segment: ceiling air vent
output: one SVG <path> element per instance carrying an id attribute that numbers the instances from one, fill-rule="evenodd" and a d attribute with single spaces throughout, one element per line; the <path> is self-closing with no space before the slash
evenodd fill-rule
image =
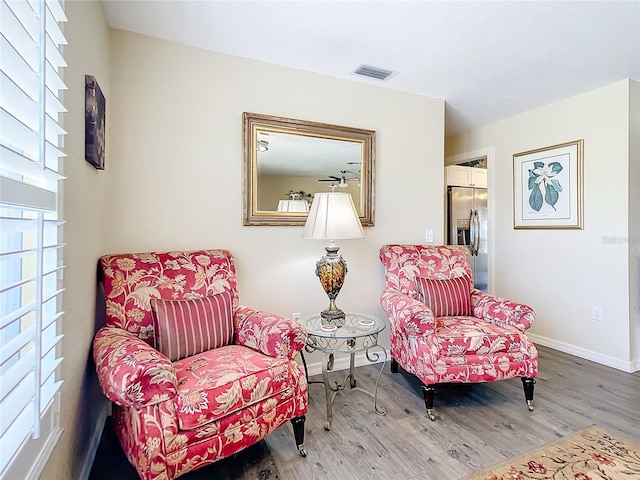
<path id="1" fill-rule="evenodd" d="M 368 65 L 363 64 L 358 67 L 352 72 L 354 74 L 371 78 L 378 80 L 386 81 L 397 73 L 392 71 Z"/>

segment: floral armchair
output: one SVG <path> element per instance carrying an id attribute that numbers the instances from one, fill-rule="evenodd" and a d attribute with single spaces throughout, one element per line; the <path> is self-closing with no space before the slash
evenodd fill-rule
<path id="1" fill-rule="evenodd" d="M 231 252 L 224 250 L 106 255 L 100 259 L 101 275 L 106 301 L 106 325 L 99 330 L 94 340 L 93 353 L 102 391 L 114 403 L 113 414 L 119 440 L 129 460 L 136 468 L 141 478 L 169 480 L 233 454 L 258 441 L 290 419 L 299 453 L 304 456 L 304 424 L 308 403 L 306 377 L 294 359 L 304 346 L 307 335 L 300 325 L 280 316 L 239 306 L 235 265 Z"/>
<path id="2" fill-rule="evenodd" d="M 533 391 L 538 369 L 538 354 L 535 346 L 524 333 L 533 323 L 535 314 L 530 307 L 490 295 L 474 288 L 468 250 L 463 246 L 383 245 L 378 254 L 385 268 L 385 286 L 379 301 L 390 318 L 390 335 L 391 371 L 396 374 L 399 364 L 407 372 L 416 376 L 423 382 L 422 389 L 428 416 L 434 421 L 433 406 L 435 386 L 440 383 L 476 383 L 521 377 L 528 409 L 533 411 Z"/>

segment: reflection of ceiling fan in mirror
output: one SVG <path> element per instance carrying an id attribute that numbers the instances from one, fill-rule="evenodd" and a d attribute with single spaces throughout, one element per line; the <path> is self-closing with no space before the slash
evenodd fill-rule
<path id="1" fill-rule="evenodd" d="M 285 196 L 289 197 L 292 200 L 296 200 L 303 199 L 312 200 L 313 198 L 313 194 L 302 191 L 296 191 L 290 190 Z"/>
<path id="2" fill-rule="evenodd" d="M 348 171 L 344 170 L 339 172 L 343 175 L 341 177 L 329 175 L 327 179 L 319 179 L 318 181 L 332 182 L 336 183 L 337 181 L 337 186 L 341 188 L 346 188 L 349 181 L 358 181 L 360 177 L 356 176 L 352 178 L 346 178 L 346 174 L 353 174 L 353 172 Z"/>

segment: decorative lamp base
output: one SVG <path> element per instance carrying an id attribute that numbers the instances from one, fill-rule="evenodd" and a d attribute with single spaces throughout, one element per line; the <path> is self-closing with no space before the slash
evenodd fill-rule
<path id="1" fill-rule="evenodd" d="M 344 311 L 338 308 L 334 304 L 334 308 L 329 307 L 320 313 L 321 317 L 326 320 L 330 323 L 335 323 L 345 319 L 345 315 Z"/>
<path id="2" fill-rule="evenodd" d="M 321 317 L 331 323 L 337 323 L 345 318 L 344 312 L 336 306 L 335 300 L 343 285 L 347 270 L 347 265 L 345 260 L 337 253 L 340 248 L 332 242 L 329 246 L 325 247 L 327 254 L 322 257 L 316 264 L 316 274 L 319 278 L 323 288 L 330 300 L 330 304 L 328 308 L 321 312 Z"/>

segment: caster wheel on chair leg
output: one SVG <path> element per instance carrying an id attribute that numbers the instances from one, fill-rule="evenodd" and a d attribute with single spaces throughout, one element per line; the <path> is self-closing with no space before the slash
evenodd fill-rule
<path id="1" fill-rule="evenodd" d="M 433 400 L 435 389 L 434 385 L 424 385 L 421 387 L 423 394 L 424 400 L 427 413 L 427 417 L 432 421 L 435 421 L 436 417 L 433 413 Z"/>
<path id="2" fill-rule="evenodd" d="M 527 377 L 522 377 L 522 381 L 524 389 L 525 398 L 529 412 L 534 410 L 533 404 L 534 392 L 534 386 L 536 382 L 535 378 Z"/>

